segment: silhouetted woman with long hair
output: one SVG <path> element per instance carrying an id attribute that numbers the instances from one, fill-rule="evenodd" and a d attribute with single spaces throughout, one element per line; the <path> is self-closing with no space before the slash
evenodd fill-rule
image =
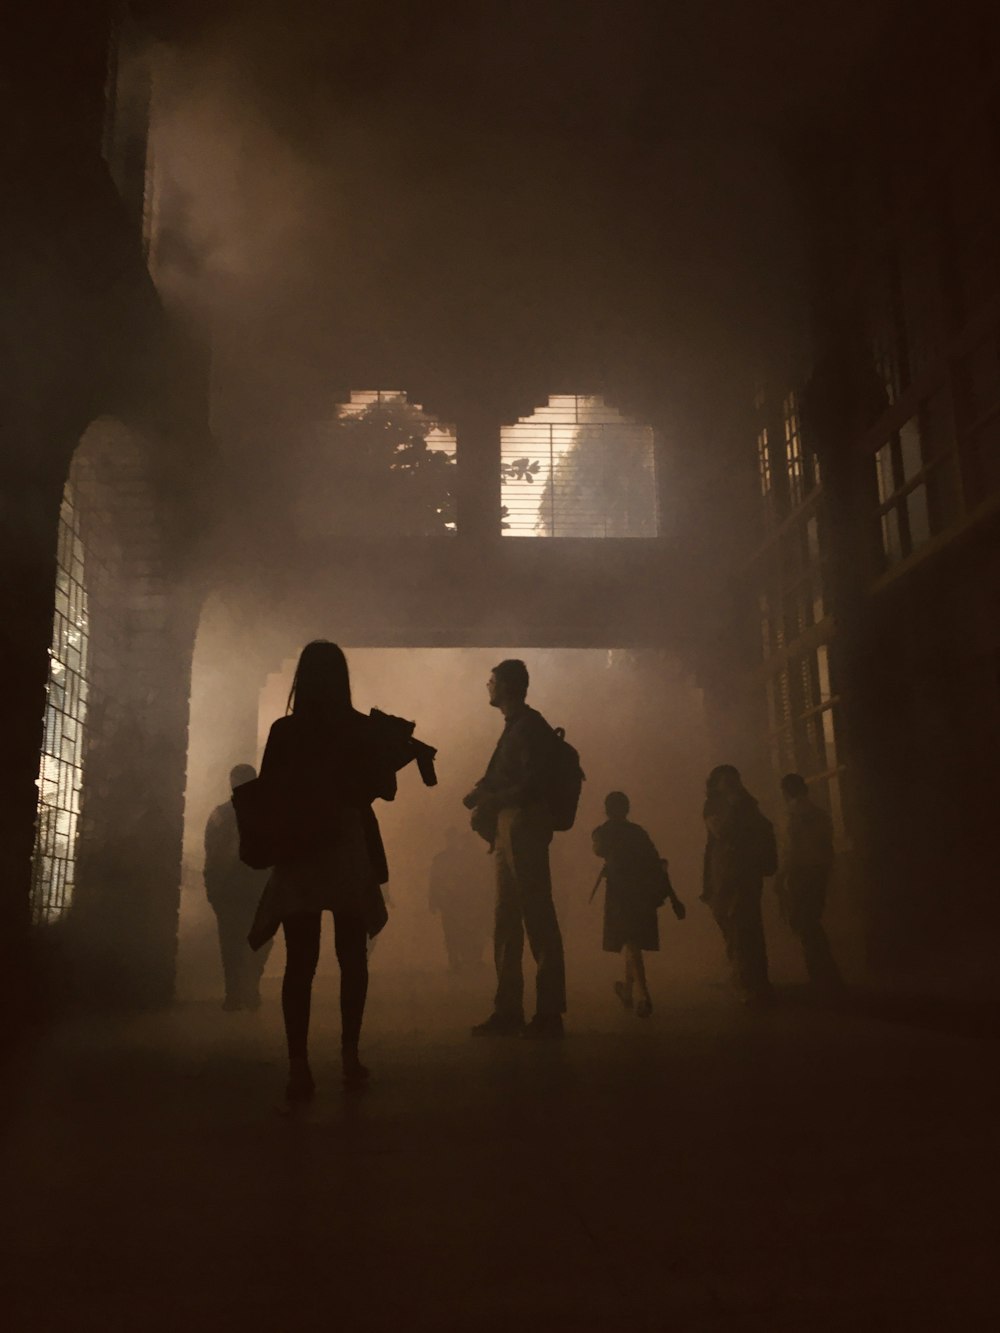
<path id="1" fill-rule="evenodd" d="M 341 977 L 342 1056 L 344 1081 L 355 1082 L 368 1077 L 357 1053 L 368 985 L 367 942 L 385 924 L 386 912 L 380 887 L 387 879 L 385 855 L 371 803 L 377 798 L 392 799 L 396 791 L 395 769 L 381 751 L 368 718 L 353 709 L 347 660 L 338 645 L 318 640 L 305 646 L 297 665 L 286 714 L 272 725 L 261 766 L 261 778 L 275 794 L 281 814 L 278 858 L 262 900 L 261 913 L 283 927 L 287 957 L 282 989 L 282 1004 L 290 1064 L 286 1098 L 291 1102 L 308 1101 L 315 1093 L 307 1048 L 312 984 L 318 960 L 323 910 L 333 911 L 335 946 Z"/>

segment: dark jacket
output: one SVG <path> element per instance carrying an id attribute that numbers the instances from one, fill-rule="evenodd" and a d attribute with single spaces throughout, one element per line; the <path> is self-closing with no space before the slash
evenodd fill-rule
<path id="1" fill-rule="evenodd" d="M 523 710 L 507 722 L 477 790 L 488 794 L 495 809 L 523 808 L 541 801 L 545 793 L 545 785 L 552 748 L 553 731 L 540 713 L 526 705 Z"/>
<path id="2" fill-rule="evenodd" d="M 367 716 L 353 709 L 342 718 L 331 720 L 294 714 L 278 719 L 271 727 L 260 770 L 261 779 L 284 791 L 288 798 L 288 838 L 292 848 L 289 860 L 306 860 L 324 851 L 324 836 L 331 806 L 346 805 L 361 810 L 370 860 L 379 884 L 388 882 L 388 866 L 377 820 L 371 806 L 375 799 L 393 800 L 397 791 L 396 775 L 391 756 L 385 753 L 375 726 Z"/>
<path id="3" fill-rule="evenodd" d="M 267 873 L 251 869 L 242 863 L 239 856 L 239 835 L 235 812 L 230 800 L 214 809 L 206 824 L 204 840 L 205 855 L 203 877 L 209 903 L 215 908 L 256 903 Z"/>
<path id="4" fill-rule="evenodd" d="M 775 872 L 775 842 L 773 826 L 760 811 L 755 799 L 743 790 L 732 806 L 718 795 L 711 795 L 705 803 L 704 818 L 709 826 L 703 866 L 703 899 L 715 910 L 725 912 L 747 898 L 760 897 L 763 878 Z M 719 824 L 718 831 L 713 831 L 711 824 Z"/>
<path id="5" fill-rule="evenodd" d="M 803 872 L 830 872 L 834 861 L 834 846 L 832 822 L 827 811 L 804 796 L 791 804 L 788 811 L 786 839 L 782 861 L 782 871 L 785 876 L 794 876 Z"/>

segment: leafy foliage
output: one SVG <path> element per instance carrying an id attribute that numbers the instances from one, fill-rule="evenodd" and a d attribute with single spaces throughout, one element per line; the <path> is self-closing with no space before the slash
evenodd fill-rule
<path id="1" fill-rule="evenodd" d="M 435 424 L 418 409 L 400 398 L 373 403 L 360 412 L 341 411 L 334 436 L 336 482 L 335 493 L 325 497 L 328 530 L 359 535 L 434 536 L 453 531 L 455 521 L 455 454 L 428 441 Z"/>

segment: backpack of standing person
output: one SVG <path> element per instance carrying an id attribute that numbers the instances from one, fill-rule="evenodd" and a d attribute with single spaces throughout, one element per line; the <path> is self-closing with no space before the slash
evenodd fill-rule
<path id="1" fill-rule="evenodd" d="M 574 825 L 585 775 L 581 767 L 578 751 L 565 739 L 565 728 L 558 727 L 551 730 L 553 742 L 549 762 L 545 798 L 551 818 L 553 831 L 569 831 Z"/>

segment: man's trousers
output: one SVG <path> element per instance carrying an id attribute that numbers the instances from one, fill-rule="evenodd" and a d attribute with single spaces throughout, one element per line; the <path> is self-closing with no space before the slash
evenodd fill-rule
<path id="1" fill-rule="evenodd" d="M 500 811 L 495 849 L 496 897 L 494 948 L 497 977 L 495 1012 L 500 1016 L 517 1020 L 523 1015 L 523 982 L 522 959 L 525 933 L 537 968 L 536 989 L 536 1012 L 542 1016 L 562 1015 L 566 1007 L 564 955 L 561 935 L 552 898 L 549 853 L 552 831 L 543 811 L 511 808 Z"/>

